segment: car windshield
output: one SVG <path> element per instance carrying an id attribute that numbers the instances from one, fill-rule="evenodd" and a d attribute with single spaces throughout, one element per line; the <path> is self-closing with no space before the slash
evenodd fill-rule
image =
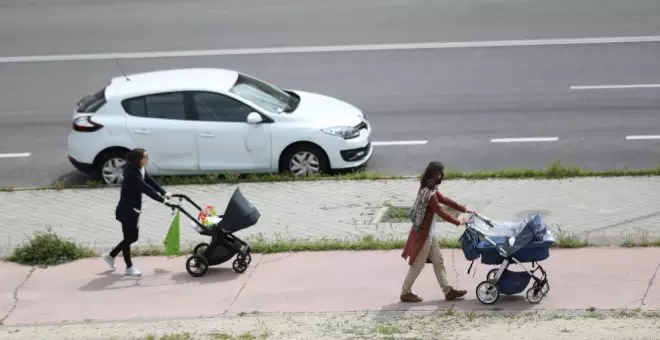
<path id="1" fill-rule="evenodd" d="M 295 98 L 279 88 L 243 74 L 239 74 L 236 83 L 229 91 L 271 112 L 275 113 L 290 112 L 295 109 Z"/>

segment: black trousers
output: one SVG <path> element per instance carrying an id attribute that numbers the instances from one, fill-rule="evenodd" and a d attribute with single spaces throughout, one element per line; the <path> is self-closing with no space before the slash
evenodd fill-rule
<path id="1" fill-rule="evenodd" d="M 123 257 L 127 268 L 132 267 L 131 254 L 131 244 L 137 241 L 139 236 L 138 217 L 136 216 L 135 218 L 131 218 L 125 219 L 121 221 L 122 225 L 123 239 L 110 253 L 110 256 L 115 257 L 121 252 L 123 253 Z"/>

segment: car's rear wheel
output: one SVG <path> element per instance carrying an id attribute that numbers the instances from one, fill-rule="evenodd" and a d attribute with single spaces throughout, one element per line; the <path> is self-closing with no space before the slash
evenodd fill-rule
<path id="1" fill-rule="evenodd" d="M 96 167 L 96 176 L 106 184 L 121 184 L 123 181 L 123 171 L 126 164 L 125 157 L 127 151 L 123 150 L 112 150 L 101 155 Z"/>
<path id="2" fill-rule="evenodd" d="M 281 170 L 295 176 L 307 176 L 311 174 L 316 174 L 327 173 L 329 170 L 329 165 L 325 154 L 321 148 L 311 144 L 298 144 L 288 149 L 283 157 Z"/>

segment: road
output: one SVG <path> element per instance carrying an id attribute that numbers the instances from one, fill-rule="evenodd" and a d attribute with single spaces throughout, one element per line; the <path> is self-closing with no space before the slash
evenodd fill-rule
<path id="1" fill-rule="evenodd" d="M 426 140 L 427 144 L 406 146 L 378 146 L 369 168 L 374 171 L 402 174 L 418 173 L 429 159 L 441 159 L 453 168 L 468 170 L 508 167 L 544 167 L 553 159 L 594 169 L 655 167 L 660 157 L 660 139 L 625 139 L 629 136 L 660 135 L 660 87 L 599 89 L 574 86 L 660 84 L 660 42 L 572 44 L 478 47 L 411 49 L 409 44 L 424 42 L 489 42 L 502 40 L 648 36 L 660 36 L 660 2 L 652 0 L 615 1 L 515 0 L 424 1 L 334 1 L 284 0 L 280 2 L 252 1 L 237 3 L 214 1 L 137 1 L 55 0 L 37 4 L 15 0 L 0 0 L 0 154 L 29 153 L 27 157 L 0 158 L 0 186 L 26 186 L 47 184 L 63 176 L 69 181 L 80 180 L 64 156 L 74 103 L 82 96 L 101 87 L 121 72 L 113 59 L 79 60 L 80 55 L 160 51 L 183 51 L 187 57 L 121 59 L 120 64 L 128 72 L 175 67 L 207 66 L 237 69 L 288 87 L 325 93 L 351 102 L 363 108 L 374 127 L 375 141 Z M 273 53 L 259 49 L 298 46 L 326 46 L 355 45 L 342 52 Z M 493 138 L 547 137 L 542 142 L 522 143 L 517 140 L 494 144 Z M 395 44 L 406 49 L 364 51 L 364 46 L 375 44 Z M 46 62 L 12 62 L 8 57 L 42 56 Z M 224 52 L 251 47 L 248 55 L 229 55 Z M 194 50 L 223 49 L 215 55 L 202 56 Z M 65 53 L 67 60 L 47 61 Z"/>

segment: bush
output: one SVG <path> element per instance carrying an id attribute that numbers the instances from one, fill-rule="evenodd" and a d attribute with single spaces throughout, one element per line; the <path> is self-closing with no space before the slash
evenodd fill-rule
<path id="1" fill-rule="evenodd" d="M 12 254 L 6 260 L 20 264 L 27 265 L 51 266 L 58 265 L 74 261 L 79 259 L 97 256 L 96 252 L 89 248 L 79 246 L 73 242 L 62 238 L 53 232 L 49 226 L 46 232 L 35 232 L 33 238 L 30 239 L 28 244 L 22 246 L 15 249 Z"/>

